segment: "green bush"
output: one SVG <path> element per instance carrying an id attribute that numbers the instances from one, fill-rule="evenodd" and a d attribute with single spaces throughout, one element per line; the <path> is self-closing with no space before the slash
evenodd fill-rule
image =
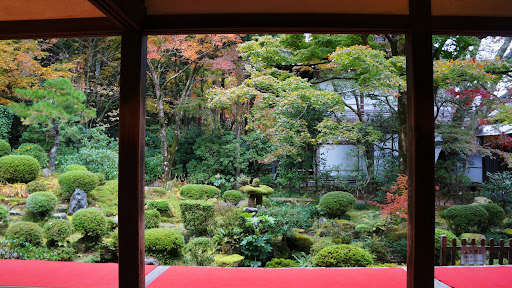
<path id="1" fill-rule="evenodd" d="M 321 210 L 327 217 L 332 218 L 340 218 L 345 215 L 345 213 L 355 204 L 355 199 L 353 195 L 349 193 L 340 191 L 335 191 L 333 192 L 329 192 L 322 196 L 319 202 L 319 206 Z"/>
<path id="2" fill-rule="evenodd" d="M 153 187 L 155 188 L 151 188 L 148 192 L 151 194 L 157 195 L 159 197 L 163 197 L 167 195 L 167 190 L 165 188 L 161 187 Z"/>
<path id="3" fill-rule="evenodd" d="M 34 192 L 28 197 L 26 202 L 26 206 L 29 212 L 34 214 L 38 216 L 44 217 L 51 213 L 56 207 L 58 200 L 54 194 L 50 192 Z"/>
<path id="4" fill-rule="evenodd" d="M 213 266 L 220 267 L 238 267 L 240 264 L 244 259 L 244 257 L 238 254 L 225 255 L 223 254 L 219 254 L 214 256 L 214 261 Z"/>
<path id="5" fill-rule="evenodd" d="M 30 156 L 24 155 L 8 155 L 0 158 L 0 179 L 1 179 L 9 183 L 27 183 L 34 180 L 37 176 L 40 170 L 40 166 L 36 159 Z"/>
<path id="6" fill-rule="evenodd" d="M 331 241 L 327 239 L 321 239 L 313 244 L 310 250 L 311 255 L 314 256 L 316 255 L 323 249 L 330 246 L 334 246 L 336 244 Z"/>
<path id="7" fill-rule="evenodd" d="M 112 147 L 108 148 L 101 148 L 83 147 L 79 149 L 78 153 L 74 153 L 66 157 L 64 161 L 66 163 L 81 163 L 86 167 L 88 171 L 95 173 L 100 173 L 105 176 L 106 180 L 117 180 L 118 176 L 118 154 L 115 148 Z M 92 146 L 89 143 L 88 146 Z"/>
<path id="8" fill-rule="evenodd" d="M 106 218 L 101 210 L 93 208 L 87 208 L 79 210 L 73 214 L 72 223 L 75 231 L 80 232 L 84 237 L 88 237 L 97 238 L 103 236 L 105 232 L 106 224 Z"/>
<path id="9" fill-rule="evenodd" d="M 191 264 L 198 266 L 210 266 L 214 260 L 213 257 L 213 250 L 214 250 L 213 246 L 212 239 L 205 237 L 197 237 L 199 238 L 194 238 L 189 241 L 185 246 L 184 251 L 187 256 L 190 260 Z"/>
<path id="10" fill-rule="evenodd" d="M 446 234 L 447 238 L 447 243 L 450 247 L 451 246 L 452 240 L 454 237 L 456 239 L 458 244 L 460 244 L 460 241 L 455 234 L 447 230 L 440 229 L 436 228 L 435 231 L 434 241 L 435 243 L 435 265 L 439 265 L 441 244 L 441 236 Z M 447 258 L 447 263 L 450 263 L 451 258 Z M 447 257 L 450 257 L 451 253 L 448 253 Z"/>
<path id="11" fill-rule="evenodd" d="M 146 210 L 145 213 L 145 229 L 157 228 L 159 227 L 160 219 L 160 213 L 156 210 Z"/>
<path id="12" fill-rule="evenodd" d="M 150 256 L 155 257 L 160 260 L 164 264 L 169 264 L 172 260 L 177 258 L 181 256 L 181 251 L 184 245 L 184 238 L 178 230 L 173 229 L 157 228 L 145 230 L 145 244 L 146 254 Z"/>
<path id="13" fill-rule="evenodd" d="M 11 148 L 10 144 L 6 141 L 2 139 L 0 139 L 0 157 L 8 155 L 11 153 Z"/>
<path id="14" fill-rule="evenodd" d="M 103 174 L 99 173 L 92 173 L 97 177 L 99 185 L 101 185 L 105 184 L 105 178 Z"/>
<path id="15" fill-rule="evenodd" d="M 208 185 L 196 184 L 189 184 L 182 186 L 180 190 L 180 195 L 187 198 L 194 200 L 206 200 L 210 198 L 215 198 L 220 196 L 221 191 L 216 187 Z"/>
<path id="16" fill-rule="evenodd" d="M 64 173 L 71 171 L 88 171 L 86 167 L 82 165 L 78 164 L 70 164 L 64 168 Z"/>
<path id="17" fill-rule="evenodd" d="M 235 205 L 241 201 L 245 199 L 245 197 L 240 191 L 234 190 L 228 190 L 223 193 L 222 198 L 224 201 L 232 204 Z"/>
<path id="18" fill-rule="evenodd" d="M 293 260 L 289 259 L 277 258 L 275 258 L 268 262 L 267 261 L 265 268 L 284 268 L 297 267 L 297 262 Z"/>
<path id="19" fill-rule="evenodd" d="M 24 241 L 36 246 L 42 244 L 43 240 L 43 231 L 41 227 L 35 223 L 31 222 L 20 221 L 18 222 L 12 223 L 9 227 L 6 232 L 6 236 L 10 236 L 17 239 L 23 238 Z"/>
<path id="20" fill-rule="evenodd" d="M 373 255 L 375 260 L 379 263 L 385 263 L 389 261 L 389 247 L 386 246 L 386 242 L 382 240 L 384 240 L 385 239 L 380 239 L 368 238 L 363 244 L 363 248 L 370 252 Z"/>
<path id="21" fill-rule="evenodd" d="M 54 219 L 45 224 L 44 229 L 44 233 L 47 240 L 47 246 L 55 246 L 61 243 L 65 243 L 67 238 L 73 234 L 73 226 L 68 220 L 62 219 Z"/>
<path id="22" fill-rule="evenodd" d="M 77 187 L 82 190 L 87 194 L 91 191 L 98 186 L 98 179 L 93 173 L 86 171 L 78 170 L 74 170 L 62 174 L 58 180 L 61 190 L 61 194 L 65 199 L 69 199 Z"/>
<path id="23" fill-rule="evenodd" d="M 449 208 L 440 215 L 447 220 L 449 229 L 457 235 L 464 233 L 479 233 L 486 230 L 486 226 L 488 222 L 489 214 L 483 208 L 478 205 L 459 205 L 457 206 L 453 206 Z"/>
<path id="24" fill-rule="evenodd" d="M 313 244 L 313 242 L 310 237 L 307 236 L 302 234 L 297 233 L 292 236 L 287 238 L 286 242 L 289 248 L 294 251 L 299 251 L 304 252 L 308 255 Z"/>
<path id="25" fill-rule="evenodd" d="M 41 167 L 48 167 L 49 163 L 49 157 L 47 153 L 45 151 L 40 145 L 32 143 L 22 143 L 16 150 L 14 154 L 19 155 L 26 155 L 34 157 L 39 163 L 40 163 Z"/>
<path id="26" fill-rule="evenodd" d="M 106 232 L 110 233 L 111 232 L 115 231 L 118 225 L 114 219 L 112 218 L 106 217 Z"/>
<path id="27" fill-rule="evenodd" d="M 157 210 L 162 216 L 169 217 L 173 217 L 173 213 L 172 212 L 171 207 L 168 201 L 162 200 L 155 200 L 153 201 L 149 201 L 148 204 L 148 210 Z"/>
<path id="28" fill-rule="evenodd" d="M 9 213 L 9 209 L 4 206 L 0 204 L 0 222 L 6 223 L 8 221 Z"/>
<path id="29" fill-rule="evenodd" d="M 37 192 L 47 191 L 47 187 L 45 183 L 40 181 L 32 181 L 26 184 L 26 192 L 30 194 Z"/>
<path id="30" fill-rule="evenodd" d="M 341 245 L 336 245 L 327 247 L 321 250 L 313 259 L 314 267 L 366 267 L 373 264 L 373 259 L 371 254 L 367 251 L 361 248 L 355 246 L 343 244 Z"/>
<path id="31" fill-rule="evenodd" d="M 189 201 L 184 201 L 180 203 L 180 208 L 183 221 L 185 229 L 189 231 L 191 235 L 199 236 L 203 236 L 207 234 L 209 228 L 214 217 L 214 205 L 210 203 L 203 201 L 199 201 L 191 200 Z"/>
<path id="32" fill-rule="evenodd" d="M 487 225 L 485 225 L 486 228 L 495 227 L 500 227 L 502 224 L 506 216 L 503 208 L 496 204 L 479 204 L 475 206 L 477 206 L 483 208 L 488 214 L 489 215 L 487 219 Z M 488 229 L 485 230 L 481 232 L 489 231 L 488 230 Z"/>

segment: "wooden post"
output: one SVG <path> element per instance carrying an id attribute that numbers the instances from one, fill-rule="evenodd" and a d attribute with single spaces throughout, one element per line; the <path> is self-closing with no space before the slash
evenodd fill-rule
<path id="1" fill-rule="evenodd" d="M 119 134 L 119 182 L 118 186 L 119 234 L 119 287 L 127 287 L 140 288 L 145 287 L 144 254 L 144 174 L 145 136 L 145 81 L 146 71 L 147 37 L 139 32 L 126 32 L 122 33 L 121 54 L 120 89 Z"/>
<path id="2" fill-rule="evenodd" d="M 408 189 L 409 193 L 408 208 L 408 233 L 407 288 L 434 287 L 434 250 L 435 208 L 434 186 L 435 172 L 434 120 L 433 81 L 432 38 L 431 15 L 431 0 L 409 0 L 409 22 L 406 36 L 407 94 L 408 111 L 407 115 L 408 137 L 407 151 L 408 155 Z"/>
<path id="3" fill-rule="evenodd" d="M 446 266 L 446 255 L 447 237 L 446 235 L 442 235 L 440 240 L 441 242 L 440 258 L 439 262 L 440 266 Z M 436 240 L 437 242 L 437 239 Z"/>

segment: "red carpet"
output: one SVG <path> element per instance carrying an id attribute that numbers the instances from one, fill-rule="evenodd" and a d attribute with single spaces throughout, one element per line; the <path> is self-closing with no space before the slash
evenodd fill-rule
<path id="1" fill-rule="evenodd" d="M 61 262 L 30 260 L 0 260 L 0 285 L 43 287 L 58 287 L 89 288 L 93 287 L 98 288 L 113 288 L 118 287 L 118 264 L 114 263 L 91 263 L 69 262 Z M 155 266 L 146 266 L 146 275 L 157 267 Z"/>
<path id="2" fill-rule="evenodd" d="M 291 268 L 275 269 L 253 268 L 229 268 L 207 267 L 190 267 L 172 266 L 146 287 L 151 288 L 195 287 L 208 288 L 281 288 L 285 287 L 302 288 L 329 288 L 333 287 L 340 288 L 406 288 L 406 273 L 404 269 L 395 267 L 389 268 Z"/>
<path id="3" fill-rule="evenodd" d="M 435 267 L 435 278 L 452 287 L 459 288 L 512 288 L 512 266 L 483 266 L 481 267 Z"/>

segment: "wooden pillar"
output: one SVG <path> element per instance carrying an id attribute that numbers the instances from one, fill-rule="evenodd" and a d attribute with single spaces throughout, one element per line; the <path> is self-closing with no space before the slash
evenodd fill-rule
<path id="1" fill-rule="evenodd" d="M 147 37 L 139 32 L 125 32 L 122 34 L 121 55 L 119 126 L 119 170 L 118 199 L 119 221 L 119 287 L 127 287 L 140 288 L 145 287 L 144 256 L 144 169 L 145 143 L 145 86 L 147 43 Z"/>
<path id="2" fill-rule="evenodd" d="M 408 160 L 409 199 L 408 204 L 408 242 L 407 265 L 407 288 L 413 288 L 426 287 L 430 288 L 434 287 L 434 240 L 435 218 L 435 197 L 434 190 L 435 166 L 433 78 L 432 39 L 431 16 L 431 0 L 409 0 L 409 18 L 408 31 L 406 35 L 407 87 L 408 93 L 407 97 L 408 113 L 408 142 L 407 146 Z"/>

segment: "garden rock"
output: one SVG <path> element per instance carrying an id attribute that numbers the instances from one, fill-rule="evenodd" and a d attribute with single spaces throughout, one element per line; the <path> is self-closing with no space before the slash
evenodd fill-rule
<path id="1" fill-rule="evenodd" d="M 155 258 L 151 257 L 145 257 L 145 265 L 153 265 L 158 266 L 160 265 L 159 261 Z"/>
<path id="2" fill-rule="evenodd" d="M 47 168 L 43 169 L 42 168 L 42 173 L 45 178 L 49 178 L 51 175 L 51 170 Z"/>
<path id="3" fill-rule="evenodd" d="M 238 208 L 242 208 L 241 207 L 248 204 L 248 199 L 244 199 L 246 200 L 243 200 L 237 203 L 236 207 Z"/>
<path id="4" fill-rule="evenodd" d="M 479 196 L 480 197 L 475 197 L 473 203 L 471 204 L 492 204 L 493 202 L 493 201 L 487 198 Z"/>
<path id="5" fill-rule="evenodd" d="M 57 206 L 56 211 L 62 213 L 62 212 L 66 212 L 68 209 L 68 205 L 64 204 L 61 204 Z"/>
<path id="6" fill-rule="evenodd" d="M 119 223 L 118 220 L 119 222 L 118 217 L 117 215 L 116 217 L 111 218 L 115 221 L 115 222 L 118 227 Z"/>
<path id="7" fill-rule="evenodd" d="M 11 216 L 21 216 L 22 214 L 22 212 L 18 210 L 10 210 L 9 213 Z"/>
<path id="8" fill-rule="evenodd" d="M 257 213 L 258 211 L 258 209 L 256 208 L 248 207 L 244 207 L 243 211 L 245 212 L 252 213 Z"/>
<path id="9" fill-rule="evenodd" d="M 77 188 L 74 192 L 71 197 L 69 210 L 68 210 L 67 214 L 70 215 L 74 214 L 77 211 L 88 207 L 87 198 L 87 197 L 86 193 L 82 190 Z"/>
<path id="10" fill-rule="evenodd" d="M 69 219 L 67 217 L 66 213 L 55 213 L 51 216 L 53 216 L 53 218 L 60 219 L 68 220 L 69 221 Z"/>

